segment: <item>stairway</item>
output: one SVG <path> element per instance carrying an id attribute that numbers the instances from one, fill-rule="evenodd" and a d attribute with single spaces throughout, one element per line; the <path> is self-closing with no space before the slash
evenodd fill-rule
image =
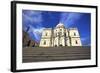
<path id="1" fill-rule="evenodd" d="M 22 52 L 23 56 L 23 62 L 25 63 L 30 62 L 34 62 L 49 61 L 56 61 L 71 60 L 78 60 L 91 59 L 91 54 L 90 47 L 88 46 L 81 47 L 79 46 L 77 47 L 52 47 L 54 48 L 50 47 L 46 48 L 41 47 L 43 48 L 39 47 L 31 47 L 23 48 L 23 54 Z"/>

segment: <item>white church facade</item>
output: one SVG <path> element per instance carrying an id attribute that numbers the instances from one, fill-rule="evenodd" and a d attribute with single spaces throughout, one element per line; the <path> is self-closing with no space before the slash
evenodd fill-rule
<path id="1" fill-rule="evenodd" d="M 62 23 L 59 23 L 54 29 L 50 28 L 47 28 L 43 30 L 40 42 L 39 46 L 42 47 L 53 47 L 66 46 L 82 46 L 82 45 L 79 33 L 77 28 L 72 28 L 66 29 Z"/>

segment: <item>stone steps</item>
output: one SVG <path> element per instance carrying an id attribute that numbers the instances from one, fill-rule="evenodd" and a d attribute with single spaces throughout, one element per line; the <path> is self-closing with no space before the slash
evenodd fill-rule
<path id="1" fill-rule="evenodd" d="M 61 47 L 59 48 L 55 47 L 57 48 L 23 48 L 23 60 L 24 64 L 26 62 L 34 62 L 47 61 L 51 61 L 66 60 L 77 60 L 86 59 L 90 59 L 91 58 L 90 55 L 91 51 L 90 53 L 90 47 L 69 47 L 68 49 L 68 46 L 66 50 L 66 47 L 62 47 L 61 49 Z"/>

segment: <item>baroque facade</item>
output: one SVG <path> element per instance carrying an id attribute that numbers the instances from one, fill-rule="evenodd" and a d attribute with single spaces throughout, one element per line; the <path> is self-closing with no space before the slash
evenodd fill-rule
<path id="1" fill-rule="evenodd" d="M 77 28 L 72 28 L 66 29 L 62 23 L 59 23 L 54 29 L 51 28 L 47 28 L 43 30 L 40 42 L 39 46 L 42 47 L 52 47 L 65 46 L 82 46 L 79 33 Z"/>

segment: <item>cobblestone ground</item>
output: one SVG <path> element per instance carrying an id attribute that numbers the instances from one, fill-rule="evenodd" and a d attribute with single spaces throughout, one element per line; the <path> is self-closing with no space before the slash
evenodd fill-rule
<path id="1" fill-rule="evenodd" d="M 31 62 L 35 62 L 50 61 L 56 61 L 71 60 L 80 60 L 91 59 L 91 54 L 90 56 L 91 53 L 90 46 L 78 47 L 80 46 L 76 47 L 52 47 L 54 48 L 50 47 L 46 48 L 36 47 L 31 47 L 23 48 L 23 52 L 22 55 L 23 53 L 22 57 L 23 55 L 22 59 L 23 57 L 23 61 L 24 63 Z"/>

